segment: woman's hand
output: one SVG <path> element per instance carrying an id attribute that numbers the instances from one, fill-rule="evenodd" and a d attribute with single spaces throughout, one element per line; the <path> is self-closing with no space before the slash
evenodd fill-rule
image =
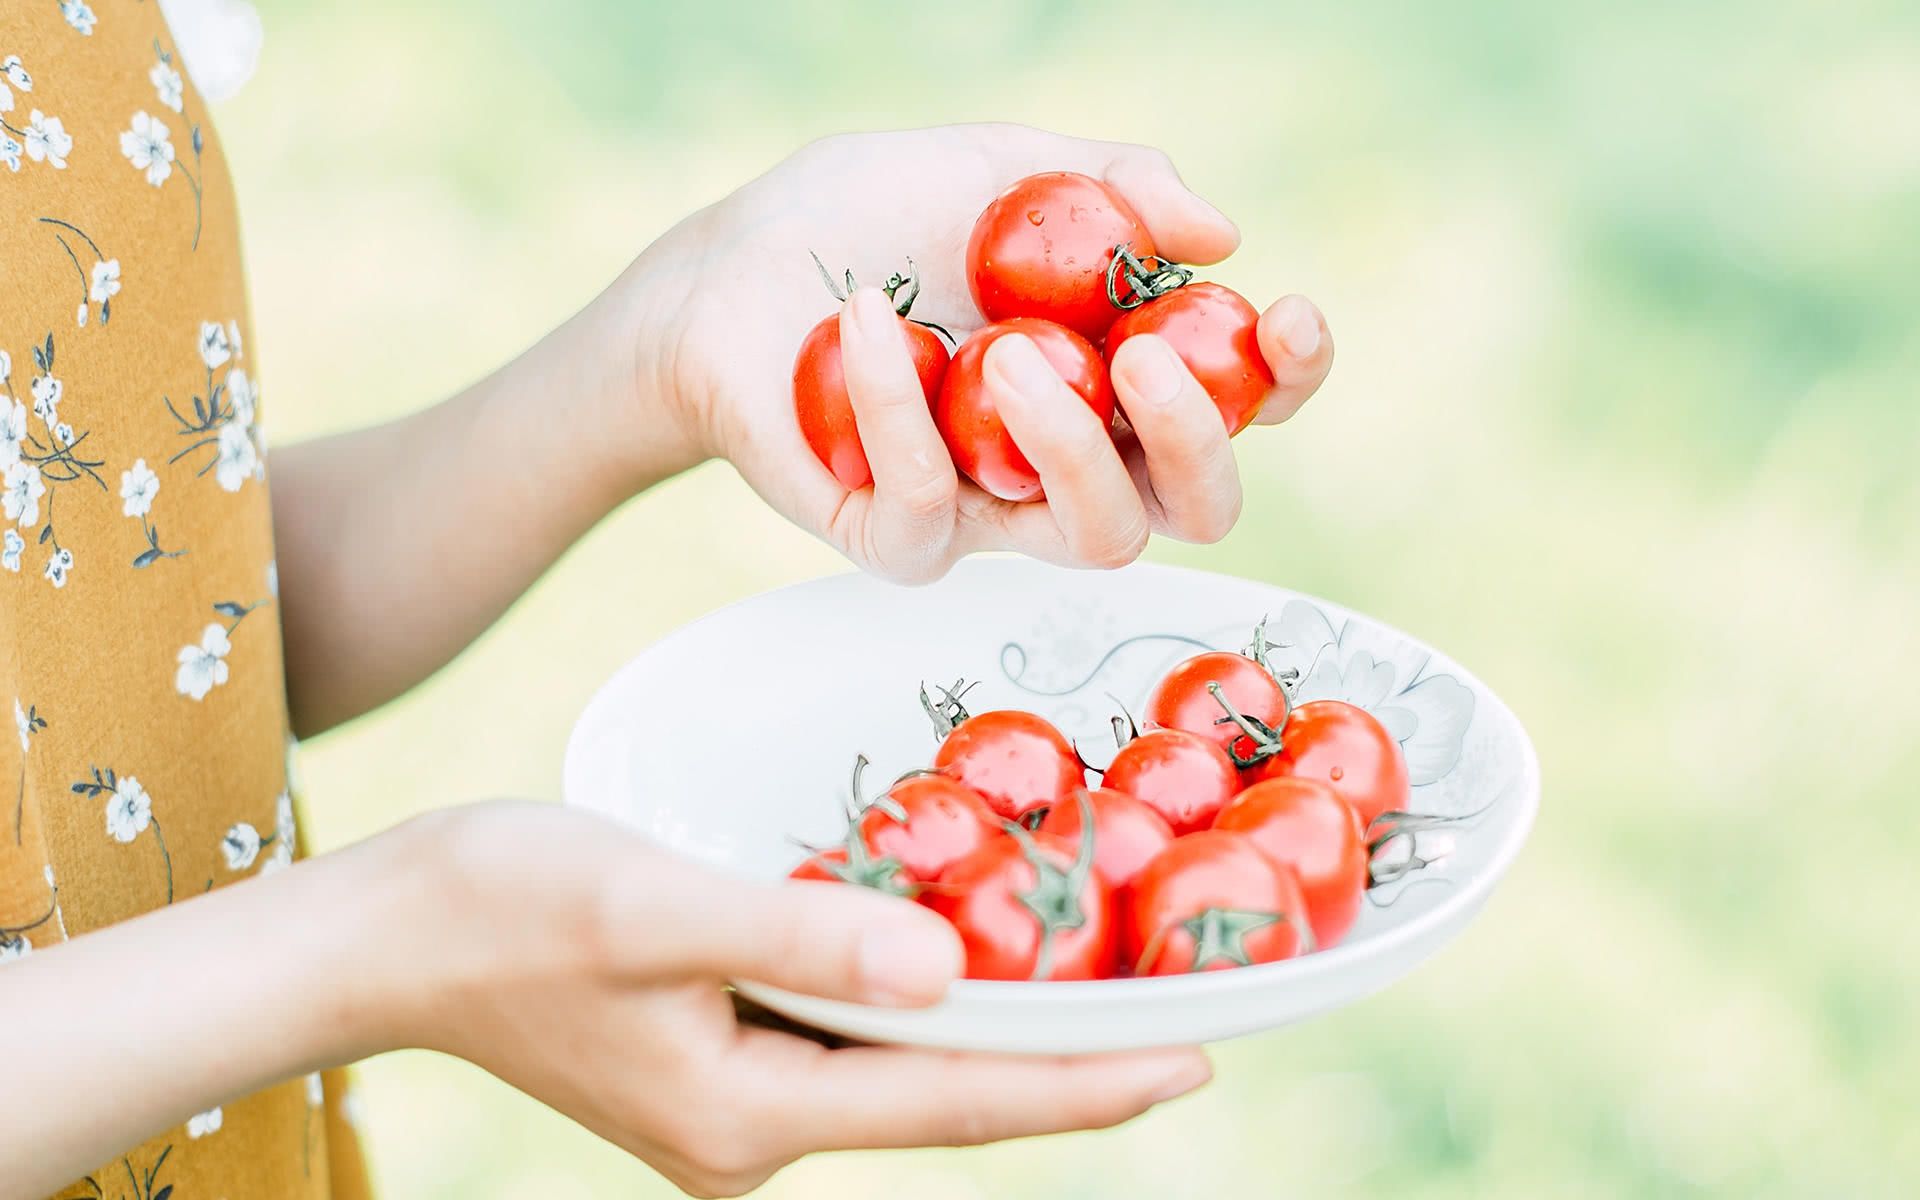
<path id="1" fill-rule="evenodd" d="M 886 300 L 872 288 L 855 295 L 842 314 L 842 345 L 850 394 L 875 477 L 875 487 L 850 494 L 817 462 L 799 434 L 791 397 L 792 359 L 809 327 L 834 310 L 808 252 L 871 283 L 913 261 L 925 284 L 914 314 L 962 334 L 983 323 L 967 292 L 962 265 L 971 225 L 989 200 L 1021 176 L 1065 168 L 1105 179 L 1138 211 L 1167 257 L 1205 265 L 1233 251 L 1239 234 L 1225 216 L 1187 190 L 1164 155 L 1144 147 L 1080 140 L 1007 124 L 832 137 L 813 144 L 661 238 L 604 298 L 640 336 L 635 369 L 640 388 L 677 414 L 673 435 L 700 453 L 727 458 L 770 504 L 871 571 L 907 582 L 935 579 L 967 552 L 1002 548 L 1072 565 L 1118 566 L 1138 556 L 1152 530 L 1190 541 L 1217 541 L 1237 519 L 1242 495 L 1228 440 L 1212 402 L 1163 341 L 1132 338 L 1114 362 L 1114 386 L 1133 432 L 1115 447 L 1105 427 L 1065 390 L 1025 337 L 1004 338 L 986 357 L 986 381 L 1005 422 L 1044 480 L 1045 504 L 1014 504 L 995 499 L 957 476 L 931 419 Z M 1260 419 L 1283 421 L 1315 391 L 1331 366 L 1332 342 L 1318 310 L 1303 297 L 1286 296 L 1261 315 L 1258 340 L 1277 381 Z M 627 404 L 622 442 L 635 448 L 657 446 L 664 436 L 644 405 Z"/>
<path id="2" fill-rule="evenodd" d="M 1207 1081 L 1210 1069 L 1198 1050 L 1066 1059 L 1020 1059 L 874 1047 L 831 1049 L 801 1036 L 740 1023 L 721 981 L 738 977 L 821 996 L 888 1005 L 926 1005 L 938 1000 L 961 966 L 958 939 L 945 921 L 911 903 L 836 884 L 755 885 L 703 870 L 589 815 L 548 806 L 502 804 L 458 810 L 420 823 L 441 874 L 435 905 L 444 949 L 425 967 L 407 1005 L 401 1039 L 471 1060 L 645 1160 L 682 1188 L 699 1195 L 732 1195 L 750 1190 L 797 1157 L 817 1150 L 968 1144 L 1118 1123 Z"/>

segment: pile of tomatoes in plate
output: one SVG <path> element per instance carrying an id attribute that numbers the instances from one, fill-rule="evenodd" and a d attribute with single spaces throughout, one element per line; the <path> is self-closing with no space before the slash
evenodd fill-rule
<path id="1" fill-rule="evenodd" d="M 1118 347 L 1132 336 L 1150 332 L 1166 339 L 1212 398 L 1231 436 L 1250 424 L 1275 381 L 1256 341 L 1257 311 L 1242 296 L 1220 284 L 1193 281 L 1192 271 L 1159 257 L 1145 225 L 1120 196 L 1100 180 L 1070 172 L 1049 172 L 1021 179 L 990 203 L 977 221 L 967 247 L 965 268 L 973 299 L 989 322 L 950 351 L 938 327 L 909 319 L 920 286 L 909 270 L 886 281 L 919 381 L 956 467 L 983 490 L 1006 501 L 1041 500 L 1042 482 L 1003 424 L 982 379 L 986 349 L 997 339 L 1012 332 L 1029 336 L 1069 388 L 1115 432 L 1123 428 L 1107 370 Z M 806 337 L 795 360 L 793 388 L 798 423 L 813 452 L 847 490 L 863 489 L 873 481 L 843 377 L 838 314 L 820 321 Z M 821 265 L 829 291 L 842 300 L 846 294 Z"/>
<path id="2" fill-rule="evenodd" d="M 1244 653 L 1206 652 L 1181 662 L 1160 679 L 1146 699 L 1140 728 L 1129 716 L 1113 718 L 1118 749 L 1104 768 L 1091 768 L 1059 729 L 1037 714 L 1013 709 L 968 713 L 962 683 L 920 696 L 941 743 L 927 768 L 908 772 L 875 798 L 862 798 L 862 759 L 858 760 L 844 843 L 812 852 L 792 877 L 853 883 L 916 899 L 947 918 L 961 934 L 969 979 L 1080 980 L 1179 974 L 1282 960 L 1340 942 L 1356 920 L 1369 887 L 1427 864 L 1411 851 L 1413 834 L 1445 820 L 1410 813 L 1408 772 L 1397 740 L 1366 710 L 1332 699 L 1295 704 L 1288 688 L 1295 680 L 1270 668 L 1263 628 Z"/>

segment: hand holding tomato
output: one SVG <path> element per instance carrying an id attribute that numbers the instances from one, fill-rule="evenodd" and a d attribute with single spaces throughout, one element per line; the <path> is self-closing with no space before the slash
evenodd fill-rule
<path id="1" fill-rule="evenodd" d="M 1005 548 L 1054 562 L 1112 567 L 1137 556 L 1152 530 L 1195 542 L 1222 537 L 1239 512 L 1240 485 L 1219 412 L 1177 358 L 1151 361 L 1155 339 L 1136 335 L 1112 363 L 1113 387 L 1129 428 L 1116 442 L 1084 405 L 1061 405 L 1064 387 L 1029 338 L 1003 337 L 983 357 L 980 385 L 1043 483 L 1046 503 L 1006 502 L 962 479 L 937 431 L 899 319 L 878 289 L 863 289 L 840 312 L 840 356 L 847 395 L 875 482 L 852 491 L 819 461 L 802 436 L 794 414 L 793 355 L 812 327 L 833 312 L 808 252 L 863 279 L 881 280 L 912 258 L 925 283 L 912 315 L 963 335 L 984 324 L 964 269 L 966 243 L 982 210 L 1007 187 L 1035 173 L 1067 170 L 1101 181 L 1123 199 L 1162 255 L 1194 264 L 1218 261 L 1238 243 L 1233 224 L 1187 189 L 1162 154 L 1142 147 L 1078 140 L 1008 124 L 833 137 L 809 146 L 726 199 L 690 218 L 649 248 L 605 300 L 614 326 L 642 331 L 632 362 L 639 399 L 611 415 L 608 442 L 640 464 L 664 441 L 687 441 L 701 454 L 727 458 L 771 505 L 869 570 L 907 582 L 933 579 L 970 552 Z M 1260 344 L 1277 381 L 1266 412 L 1289 413 L 1319 387 L 1332 351 L 1312 306 L 1284 301 L 1262 318 Z M 1299 321 L 1320 337 L 1296 358 L 1281 333 Z"/>

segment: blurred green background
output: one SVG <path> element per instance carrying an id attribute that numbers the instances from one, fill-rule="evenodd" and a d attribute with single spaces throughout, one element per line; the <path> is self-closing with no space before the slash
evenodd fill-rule
<path id="1" fill-rule="evenodd" d="M 574 310 L 668 224 L 823 132 L 990 117 L 1161 145 L 1246 231 L 1245 250 L 1216 274 L 1262 302 L 1295 289 L 1319 299 L 1341 345 L 1333 380 L 1293 424 L 1243 439 L 1247 515 L 1223 546 L 1156 546 L 1153 556 L 1277 581 L 1357 606 L 1446 647 L 1503 692 L 1537 737 L 1548 787 L 1534 843 L 1485 916 L 1453 949 L 1391 992 L 1311 1025 L 1219 1048 L 1216 1085 L 1126 1129 L 975 1151 L 829 1157 L 795 1166 L 763 1194 L 783 1198 L 1450 1196 L 1909 1196 L 1920 1193 L 1920 943 L 1915 917 L 1920 761 L 1910 683 L 1920 672 L 1920 335 L 1920 21 L 1910 3 L 1329 5 L 987 2 L 964 6 L 390 0 L 319 4 L 271 0 L 261 73 L 219 116 L 239 181 L 263 370 L 279 442 L 422 407 L 496 366 Z M 424 808 L 503 793 L 552 797 L 569 722 L 604 675 L 673 627 L 727 600 L 839 568 L 833 555 L 765 513 L 726 467 L 708 467 L 649 494 L 599 529 L 466 658 L 404 701 L 310 746 L 308 827 L 330 848 Z M 429 1055 L 391 1055 L 361 1073 L 372 1157 L 386 1196 L 412 1199 L 671 1195 L 650 1171 L 469 1067 Z"/>

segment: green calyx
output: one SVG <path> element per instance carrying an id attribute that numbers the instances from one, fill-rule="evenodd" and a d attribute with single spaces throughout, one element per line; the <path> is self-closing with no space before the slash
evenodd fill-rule
<path id="1" fill-rule="evenodd" d="M 1064 872 L 1046 855 L 1027 829 L 1016 823 L 1008 823 L 1005 830 L 1019 842 L 1025 856 L 1035 872 L 1035 883 L 1030 890 L 1016 894 L 1016 898 L 1033 914 L 1040 927 L 1041 943 L 1032 980 L 1045 980 L 1051 974 L 1054 936 L 1059 931 L 1076 929 L 1085 924 L 1087 917 L 1080 900 L 1092 870 L 1095 837 L 1090 797 L 1083 788 L 1076 797 L 1081 819 L 1079 844 L 1073 861 Z"/>
<path id="2" fill-rule="evenodd" d="M 1251 965 L 1244 939 L 1251 933 L 1287 919 L 1283 913 L 1239 910 L 1210 907 L 1182 923 L 1182 928 L 1195 940 L 1191 970 L 1198 971 L 1216 962 L 1224 961 L 1237 966 Z"/>
<path id="3" fill-rule="evenodd" d="M 828 869 L 841 881 L 892 895 L 905 897 L 913 894 L 919 889 L 904 877 L 900 863 L 890 856 L 874 859 L 857 833 L 851 830 L 846 842 L 847 860 L 844 864 L 834 864 Z"/>
<path id="4" fill-rule="evenodd" d="M 948 342 L 957 346 L 957 340 L 946 328 L 929 321 L 912 319 L 909 314 L 921 291 L 921 282 L 909 257 L 905 272 L 895 272 L 880 286 L 893 305 L 897 314 L 939 334 Z M 843 282 L 836 281 L 817 253 L 809 252 L 830 294 L 838 301 L 844 303 L 858 286 L 853 272 L 849 269 L 843 272 Z"/>
<path id="5" fill-rule="evenodd" d="M 1139 256 L 1133 254 L 1128 244 L 1122 243 L 1113 248 L 1106 274 L 1106 289 L 1109 300 L 1117 309 L 1130 310 L 1188 284 L 1193 278 L 1192 270 L 1155 255 Z"/>

